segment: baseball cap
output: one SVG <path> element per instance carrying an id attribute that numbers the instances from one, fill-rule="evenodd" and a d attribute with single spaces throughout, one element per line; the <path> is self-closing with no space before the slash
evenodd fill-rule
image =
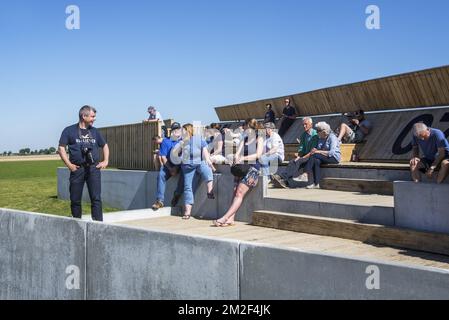
<path id="1" fill-rule="evenodd" d="M 176 130 L 181 128 L 181 126 L 178 122 L 174 122 L 171 126 L 171 130 Z"/>

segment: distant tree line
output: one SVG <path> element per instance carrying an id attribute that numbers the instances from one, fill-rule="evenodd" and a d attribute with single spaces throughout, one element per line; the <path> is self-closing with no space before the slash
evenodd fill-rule
<path id="1" fill-rule="evenodd" d="M 56 152 L 56 148 L 52 147 L 49 147 L 51 148 L 36 150 L 31 150 L 30 148 L 26 148 L 20 149 L 18 155 L 48 155 L 53 154 Z M 13 155 L 12 151 L 5 151 L 1 154 L 4 156 L 9 156 Z"/>

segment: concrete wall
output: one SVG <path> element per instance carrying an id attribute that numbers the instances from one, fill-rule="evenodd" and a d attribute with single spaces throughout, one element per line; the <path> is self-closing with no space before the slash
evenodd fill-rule
<path id="1" fill-rule="evenodd" d="M 404 182 L 394 182 L 395 219 L 397 226 L 401 227 L 434 232 L 449 233 L 449 184 L 424 183 Z"/>
<path id="2" fill-rule="evenodd" d="M 150 208 L 156 199 L 156 190 L 157 172 L 122 170 L 104 170 L 102 173 L 102 195 L 103 203 L 111 207 L 126 210 L 132 210 Z M 201 181 L 195 191 L 195 203 L 192 212 L 193 216 L 208 219 L 216 219 L 222 216 L 228 209 L 232 202 L 234 183 L 234 178 L 230 173 L 230 166 L 218 166 L 218 171 L 214 176 L 215 200 L 206 199 L 207 187 L 205 183 Z M 235 217 L 239 221 L 250 222 L 252 212 L 259 209 L 263 209 L 263 182 L 264 178 L 261 178 L 258 186 L 249 192 L 242 206 Z M 58 168 L 58 199 L 70 200 L 69 187 L 69 170 L 66 168 Z M 177 184 L 178 178 L 174 177 L 169 180 L 166 187 L 165 200 L 166 206 L 170 206 L 170 203 Z M 83 194 L 83 201 L 90 202 L 86 185 Z M 178 204 L 180 206 L 184 203 L 182 198 Z"/>
<path id="3" fill-rule="evenodd" d="M 0 209 L 0 300 L 7 299 L 85 299 L 85 272 L 86 224 L 80 221 L 64 218 Z M 69 274 L 65 274 L 68 266 L 78 266 L 80 273 L 80 289 L 68 290 L 66 286 L 66 280 Z M 69 273 L 74 272 L 68 269 Z"/>
<path id="4" fill-rule="evenodd" d="M 251 299 L 449 299 L 449 271 L 431 268 L 421 268 L 371 261 L 358 260 L 340 256 L 271 247 L 244 242 L 213 239 L 204 237 L 194 237 L 92 222 L 77 221 L 72 219 L 0 209 L 0 299 L 200 299 L 204 300 Z M 66 268 L 70 265 L 80 266 L 80 290 L 68 290 L 66 286 Z M 378 266 L 380 273 L 380 290 L 368 290 L 365 285 L 367 278 L 366 268 L 371 265 Z"/>
<path id="5" fill-rule="evenodd" d="M 183 300 L 194 299 L 239 299 L 238 280 L 238 242 L 233 242 L 193 237 L 110 226 L 96 223 L 88 226 L 88 287 L 89 299 L 179 299 Z"/>
<path id="6" fill-rule="evenodd" d="M 449 272 L 445 270 L 432 270 L 425 268 L 416 268 L 370 261 L 357 260 L 341 256 L 336 256 L 304 252 L 250 244 L 242 244 L 240 248 L 241 282 L 241 299 L 278 299 L 282 300 L 303 299 L 449 299 Z M 367 273 L 368 266 L 377 266 L 379 273 L 379 289 L 367 289 L 366 282 L 372 271 Z"/>

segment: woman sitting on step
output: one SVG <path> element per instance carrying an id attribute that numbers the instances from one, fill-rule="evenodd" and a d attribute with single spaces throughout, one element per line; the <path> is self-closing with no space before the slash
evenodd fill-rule
<path id="1" fill-rule="evenodd" d="M 322 163 L 327 163 L 336 164 L 340 162 L 341 156 L 340 147 L 341 143 L 337 137 L 332 131 L 329 125 L 325 122 L 318 122 L 315 127 L 319 138 L 317 148 L 312 149 L 310 153 L 311 155 L 305 166 L 305 171 L 307 172 L 309 184 L 306 188 L 309 189 L 320 189 L 319 183 L 321 178 L 321 169 L 320 167 Z M 313 181 L 311 178 L 313 174 Z"/>
<path id="2" fill-rule="evenodd" d="M 244 137 L 238 147 L 234 160 L 234 165 L 248 164 L 249 170 L 240 178 L 236 177 L 235 180 L 234 195 L 231 206 L 222 218 L 214 221 L 214 225 L 217 227 L 224 227 L 233 226 L 234 224 L 235 215 L 241 206 L 244 198 L 248 191 L 255 187 L 257 185 L 260 173 L 261 165 L 259 161 L 263 153 L 264 145 L 264 140 L 262 134 L 258 135 L 258 130 L 261 130 L 262 128 L 255 119 L 247 119 L 244 126 L 245 132 Z"/>

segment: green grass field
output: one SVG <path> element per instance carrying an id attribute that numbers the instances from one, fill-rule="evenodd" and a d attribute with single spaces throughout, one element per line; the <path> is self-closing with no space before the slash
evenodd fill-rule
<path id="1" fill-rule="evenodd" d="M 45 213 L 63 216 L 71 216 L 70 211 L 70 201 L 65 201 L 57 199 L 57 168 L 65 165 L 60 161 L 20 161 L 18 162 L 0 162 L 0 208 L 6 208 L 27 211 Z M 90 204 L 83 204 L 83 214 L 90 214 Z M 104 212 L 118 211 L 116 209 L 104 207 Z"/>

